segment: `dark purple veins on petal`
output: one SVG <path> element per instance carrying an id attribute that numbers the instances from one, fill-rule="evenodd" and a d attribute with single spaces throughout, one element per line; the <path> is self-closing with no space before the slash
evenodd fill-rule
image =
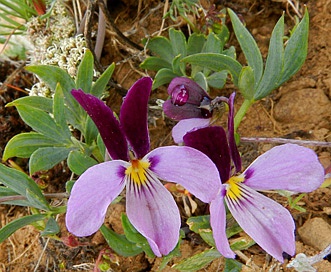
<path id="1" fill-rule="evenodd" d="M 97 127 L 103 140 L 106 147 L 111 158 L 115 160 L 115 159 L 128 160 L 128 149 L 126 140 L 124 135 L 121 129 L 118 120 L 114 116 L 113 111 L 102 101 L 96 97 L 92 95 L 84 93 L 82 90 L 72 90 L 71 92 L 74 97 L 89 115 Z"/>

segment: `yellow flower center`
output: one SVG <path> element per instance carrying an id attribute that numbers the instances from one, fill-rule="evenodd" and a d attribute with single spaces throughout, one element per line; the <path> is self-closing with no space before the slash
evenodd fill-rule
<path id="1" fill-rule="evenodd" d="M 147 179 L 146 174 L 146 170 L 149 168 L 150 164 L 148 161 L 143 161 L 135 159 L 136 160 L 131 160 L 131 165 L 125 170 L 125 174 L 130 177 L 131 180 L 135 183 L 140 186 L 145 184 Z"/>
<path id="2" fill-rule="evenodd" d="M 246 179 L 242 176 L 233 176 L 225 183 L 228 184 L 227 194 L 227 198 L 228 197 L 236 201 L 237 199 L 241 197 L 242 193 L 239 183 L 243 182 Z"/>

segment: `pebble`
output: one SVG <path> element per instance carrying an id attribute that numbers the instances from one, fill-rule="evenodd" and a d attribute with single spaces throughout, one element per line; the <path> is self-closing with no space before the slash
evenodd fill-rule
<path id="1" fill-rule="evenodd" d="M 298 232 L 303 242 L 308 245 L 312 246 L 317 249 L 322 250 L 323 250 L 328 246 L 331 244 L 331 225 L 329 224 L 324 220 L 321 218 L 318 217 L 307 220 L 303 226 L 298 229 Z"/>

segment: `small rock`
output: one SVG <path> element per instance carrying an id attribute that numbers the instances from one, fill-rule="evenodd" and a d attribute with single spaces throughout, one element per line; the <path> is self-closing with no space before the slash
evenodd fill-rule
<path id="1" fill-rule="evenodd" d="M 324 93 L 322 89 L 308 88 L 303 89 L 299 89 L 288 92 L 283 94 L 278 102 L 275 106 L 274 111 L 274 116 L 276 120 L 285 123 L 291 123 L 295 122 L 302 123 L 308 123 L 314 124 L 319 123 L 325 116 L 330 116 L 331 112 L 331 104 L 328 98 Z"/>
<path id="2" fill-rule="evenodd" d="M 328 246 L 331 244 L 331 226 L 325 221 L 321 218 L 315 217 L 317 218 L 310 219 L 301 227 L 297 230 L 303 242 L 308 245 L 315 247 L 316 249 L 323 250 Z"/>

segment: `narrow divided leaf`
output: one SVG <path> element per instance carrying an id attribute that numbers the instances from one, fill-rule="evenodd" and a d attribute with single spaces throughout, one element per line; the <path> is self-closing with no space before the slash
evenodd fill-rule
<path id="1" fill-rule="evenodd" d="M 82 89 L 84 92 L 89 93 L 91 92 L 94 70 L 94 60 L 93 55 L 90 50 L 86 50 L 86 51 L 82 60 L 78 68 L 76 80 L 76 89 Z"/>
<path id="2" fill-rule="evenodd" d="M 89 168 L 97 164 L 97 161 L 83 153 L 77 150 L 72 150 L 69 154 L 67 161 L 69 167 L 71 171 L 78 175 L 80 175 L 84 172 Z"/>
<path id="3" fill-rule="evenodd" d="M 115 63 L 112 63 L 103 73 L 92 86 L 91 94 L 99 98 L 100 98 L 105 91 L 108 83 L 109 83 L 110 80 L 115 68 Z"/>
<path id="4" fill-rule="evenodd" d="M 54 166 L 62 161 L 66 159 L 71 149 L 70 149 L 66 147 L 43 147 L 45 148 L 40 148 L 35 151 L 31 156 L 29 162 L 29 170 L 31 174 L 32 174 L 38 171 L 42 171 L 51 169 Z"/>
<path id="5" fill-rule="evenodd" d="M 40 221 L 46 218 L 48 216 L 44 214 L 34 214 L 36 215 L 31 215 L 22 217 L 15 220 L 9 223 L 2 228 L 0 230 L 0 243 L 1 243 L 8 238 L 8 237 L 19 229 L 25 226 L 35 222 Z"/>
<path id="6" fill-rule="evenodd" d="M 232 24 L 236 37 L 245 56 L 247 61 L 248 65 L 252 67 L 254 74 L 254 88 L 257 87 L 262 75 L 263 69 L 263 60 L 259 49 L 253 37 L 241 22 L 237 15 L 229 8 L 227 10 L 229 15 L 231 19 Z"/>
<path id="7" fill-rule="evenodd" d="M 138 247 L 133 243 L 127 240 L 127 238 L 123 235 L 118 234 L 108 228 L 104 225 L 102 225 L 100 229 L 101 232 L 111 249 L 113 249 L 116 253 L 121 255 L 125 257 L 128 257 L 137 255 L 144 251 L 139 247 Z"/>

